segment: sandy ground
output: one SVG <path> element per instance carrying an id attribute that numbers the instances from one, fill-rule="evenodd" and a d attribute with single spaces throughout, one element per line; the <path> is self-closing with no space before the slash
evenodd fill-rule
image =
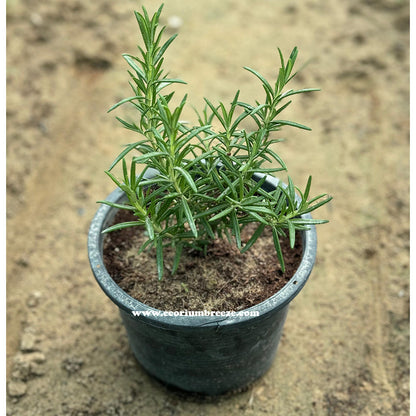
<path id="1" fill-rule="evenodd" d="M 180 88 L 194 106 L 201 107 L 203 95 L 213 100 L 230 100 L 237 88 L 248 101 L 263 93 L 257 81 L 241 67 L 248 65 L 271 77 L 278 64 L 277 45 L 287 55 L 295 44 L 300 48 L 299 64 L 312 60 L 293 87 L 320 87 L 323 92 L 297 97 L 285 117 L 312 126 L 312 133 L 287 129 L 281 135 L 289 139 L 278 147 L 295 181 L 303 186 L 309 173 L 314 177 L 313 191 L 331 193 L 335 200 L 319 213 L 332 221 L 318 230 L 319 258 L 310 281 L 291 306 L 277 358 L 271 370 L 244 393 L 203 403 L 167 390 L 144 373 L 131 354 L 118 312 L 95 283 L 87 261 L 86 233 L 99 201 L 114 188 L 104 173 L 121 146 L 133 139 L 106 110 L 117 100 L 130 94 L 126 64 L 120 54 L 135 53 L 139 35 L 132 10 L 141 6 L 137 1 L 7 0 L 7 326 L 7 415 L 207 415 L 407 415 L 409 403 L 409 290 L 409 3 L 401 0 L 306 0 L 301 2 L 262 0 L 222 0 L 200 1 L 168 0 L 163 21 L 175 15 L 181 18 L 180 35 L 168 53 L 166 62 L 172 76 L 184 78 L 190 85 Z M 152 12 L 159 4 L 154 0 L 145 3 Z M 186 116 L 193 120 L 193 112 L 189 106 Z"/>

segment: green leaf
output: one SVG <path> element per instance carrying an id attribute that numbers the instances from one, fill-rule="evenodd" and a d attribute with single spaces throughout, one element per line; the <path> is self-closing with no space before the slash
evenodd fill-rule
<path id="1" fill-rule="evenodd" d="M 124 120 L 118 117 L 115 118 L 127 129 L 130 130 L 137 132 L 141 132 L 140 128 L 135 124 L 133 122 L 132 124 L 127 122 Z"/>
<path id="2" fill-rule="evenodd" d="M 222 115 L 225 122 L 225 126 L 224 126 L 227 131 L 230 123 L 231 113 L 227 113 L 227 112 L 223 103 L 221 101 L 219 104 L 219 108 L 221 109 Z"/>
<path id="3" fill-rule="evenodd" d="M 306 89 L 294 90 L 290 90 L 285 93 L 281 95 L 280 99 L 286 98 L 293 95 L 304 93 L 320 91 L 322 91 L 318 88 L 304 88 Z"/>
<path id="4" fill-rule="evenodd" d="M 176 272 L 180 263 L 181 254 L 182 254 L 183 245 L 181 244 L 176 244 L 176 248 L 175 255 L 172 268 L 171 274 L 174 275 Z"/>
<path id="5" fill-rule="evenodd" d="M 144 98 L 139 96 L 133 96 L 135 97 L 130 97 L 122 100 L 115 104 L 107 111 L 108 113 L 112 111 L 118 107 L 128 102 L 132 102 L 134 100 L 139 100 Z"/>
<path id="6" fill-rule="evenodd" d="M 244 69 L 245 69 L 255 75 L 262 83 L 267 92 L 269 92 L 273 97 L 274 93 L 274 92 L 271 86 L 265 78 L 259 73 L 253 69 L 245 66 Z"/>
<path id="7" fill-rule="evenodd" d="M 285 64 L 283 54 L 280 48 L 278 48 L 278 49 L 280 60 L 281 67 L 284 68 L 285 66 Z"/>
<path id="8" fill-rule="evenodd" d="M 274 124 L 282 125 L 286 125 L 302 129 L 306 130 L 311 131 L 311 127 L 310 129 L 309 127 L 295 122 L 284 120 L 277 120 L 272 123 Z"/>
<path id="9" fill-rule="evenodd" d="M 168 178 L 162 175 L 159 175 L 155 177 L 155 178 L 143 180 L 140 182 L 140 186 L 145 187 L 152 185 L 159 185 L 161 186 L 167 184 L 165 183 L 169 183 L 170 185 L 171 181 Z"/>
<path id="10" fill-rule="evenodd" d="M 305 186 L 305 190 L 303 196 L 306 201 L 309 196 L 312 180 L 312 176 L 309 176 L 306 187 Z"/>
<path id="11" fill-rule="evenodd" d="M 212 169 L 210 172 L 210 177 L 215 183 L 219 190 L 220 191 L 224 191 L 225 188 L 221 180 L 220 179 L 217 168 L 215 166 L 213 171 Z"/>
<path id="12" fill-rule="evenodd" d="M 110 172 L 109 171 L 105 171 L 105 172 L 116 185 L 120 188 L 122 187 L 122 183 L 117 179 L 115 175 L 114 175 Z"/>
<path id="13" fill-rule="evenodd" d="M 230 212 L 231 223 L 233 234 L 236 240 L 237 247 L 240 249 L 241 249 L 241 243 L 240 226 L 238 222 L 238 220 L 237 215 L 235 210 L 234 210 Z"/>
<path id="14" fill-rule="evenodd" d="M 254 195 L 263 185 L 267 179 L 267 175 L 265 175 L 259 179 L 255 184 L 247 195 L 246 198 L 248 198 Z"/>
<path id="15" fill-rule="evenodd" d="M 289 175 L 288 177 L 288 188 L 289 196 L 291 201 L 295 201 L 296 199 L 295 189 L 294 186 L 293 181 Z"/>
<path id="16" fill-rule="evenodd" d="M 185 215 L 187 219 L 189 225 L 194 236 L 196 238 L 198 237 L 198 233 L 193 216 L 187 201 L 185 197 L 182 197 L 182 204 L 184 209 Z"/>
<path id="17" fill-rule="evenodd" d="M 123 159 L 126 155 L 127 154 L 138 146 L 142 141 L 140 141 L 128 145 L 117 157 L 110 166 L 109 171 L 111 171 L 118 162 Z"/>
<path id="18" fill-rule="evenodd" d="M 150 218 L 147 216 L 145 220 L 146 229 L 150 240 L 154 240 L 155 237 L 153 224 Z"/>
<path id="19" fill-rule="evenodd" d="M 282 188 L 276 188 L 280 190 L 280 194 L 276 194 L 275 197 L 277 200 L 277 201 L 274 208 L 276 214 L 278 215 L 283 212 L 284 212 L 286 207 L 287 207 L 287 197 L 286 193 L 282 191 Z"/>
<path id="20" fill-rule="evenodd" d="M 152 152 L 137 156 L 133 158 L 133 162 L 138 163 L 145 163 L 147 160 L 152 159 L 158 157 L 169 156 L 169 154 L 165 152 L 159 152 L 155 151 L 157 152 Z"/>
<path id="21" fill-rule="evenodd" d="M 163 240 L 161 236 L 158 236 L 156 240 L 156 259 L 157 263 L 158 279 L 161 280 L 163 279 L 164 266 L 163 255 Z"/>
<path id="22" fill-rule="evenodd" d="M 234 198 L 237 198 L 237 192 L 235 187 L 235 183 L 232 183 L 223 170 L 219 170 L 219 173 L 220 175 L 226 183 L 231 193 Z"/>
<path id="23" fill-rule="evenodd" d="M 287 108 L 292 102 L 293 101 L 289 101 L 283 105 L 279 108 L 274 110 L 273 113 L 273 118 L 275 117 Z M 279 100 L 280 101 L 282 98 L 279 99 Z"/>
<path id="24" fill-rule="evenodd" d="M 128 210 L 135 211 L 135 209 L 133 206 L 129 205 L 119 204 L 103 200 L 99 200 L 101 201 L 97 201 L 97 203 L 105 204 L 114 208 Z"/>
<path id="25" fill-rule="evenodd" d="M 324 205 L 331 201 L 333 198 L 329 196 L 325 199 L 311 206 L 311 204 L 307 209 L 303 210 L 302 209 L 302 214 L 305 214 L 311 212 Z M 325 196 L 324 194 L 323 196 Z M 310 204 L 310 202 L 308 203 Z"/>
<path id="26" fill-rule="evenodd" d="M 245 245 L 241 250 L 241 253 L 243 253 L 250 249 L 260 236 L 262 234 L 265 227 L 265 224 L 260 224 L 257 229 Z"/>
<path id="27" fill-rule="evenodd" d="M 203 227 L 205 231 L 211 239 L 215 239 L 215 235 L 213 231 L 211 226 L 207 220 L 206 217 L 202 217 L 200 221 L 200 222 Z"/>
<path id="28" fill-rule="evenodd" d="M 144 17 L 137 12 L 135 12 L 136 19 L 140 29 L 142 36 L 142 37 L 147 48 L 149 50 L 151 46 L 151 40 L 149 35 L 149 31 L 147 23 Z M 146 12 L 144 8 L 144 12 L 146 15 Z"/>
<path id="29" fill-rule="evenodd" d="M 265 151 L 269 154 L 281 165 L 282 169 L 283 170 L 287 170 L 287 167 L 285 163 L 279 155 L 272 150 L 272 149 L 269 148 Z"/>
<path id="30" fill-rule="evenodd" d="M 279 70 L 279 72 L 276 84 L 276 88 L 277 92 L 281 92 L 286 83 L 285 74 L 285 68 L 283 67 L 282 66 Z"/>
<path id="31" fill-rule="evenodd" d="M 206 218 L 212 214 L 224 208 L 229 207 L 229 205 L 228 203 L 225 203 L 221 204 L 203 211 L 195 215 L 195 219 L 200 219 L 198 218 L 204 217 Z"/>
<path id="32" fill-rule="evenodd" d="M 289 190 L 282 187 L 281 188 L 282 192 L 285 194 L 286 198 L 286 203 L 288 206 L 290 210 L 290 212 L 295 212 L 296 210 L 296 200 L 292 199 Z"/>
<path id="33" fill-rule="evenodd" d="M 130 183 L 127 168 L 127 164 L 124 158 L 122 161 L 122 165 L 124 181 L 125 185 L 130 186 Z"/>
<path id="34" fill-rule="evenodd" d="M 290 242 L 290 246 L 293 250 L 295 243 L 295 228 L 294 224 L 290 221 L 288 221 L 289 238 Z"/>
<path id="35" fill-rule="evenodd" d="M 227 124 L 225 120 L 222 118 L 217 109 L 218 107 L 217 108 L 206 98 L 204 98 L 205 101 L 207 105 L 208 105 L 215 116 L 224 128 L 225 129 L 227 128 Z"/>
<path id="36" fill-rule="evenodd" d="M 251 211 L 252 212 L 248 212 L 249 216 L 254 218 L 254 220 L 260 223 L 265 225 L 269 225 L 269 222 L 264 218 L 260 216 L 260 215 L 256 213 Z M 253 222 L 253 220 L 248 221 L 251 222 Z"/>
<path id="37" fill-rule="evenodd" d="M 314 225 L 327 223 L 330 221 L 326 220 L 315 219 L 301 218 L 295 218 L 290 221 L 295 225 Z"/>
<path id="38" fill-rule="evenodd" d="M 185 179 L 195 193 L 197 192 L 197 188 L 193 179 L 189 173 L 181 167 L 177 166 L 175 166 L 174 169 L 175 170 L 179 172 Z"/>
<path id="39" fill-rule="evenodd" d="M 277 256 L 282 269 L 283 274 L 285 271 L 285 266 L 284 262 L 283 255 L 280 244 L 279 240 L 279 236 L 276 228 L 272 226 L 273 240 Z"/>
<path id="40" fill-rule="evenodd" d="M 141 68 L 133 61 L 137 60 L 138 59 L 128 54 L 122 54 L 123 57 L 134 71 L 136 72 L 138 76 L 145 79 L 145 75 Z"/>
<path id="41" fill-rule="evenodd" d="M 198 137 L 199 134 L 203 132 L 208 133 L 206 132 L 210 132 L 211 125 L 205 125 L 198 127 L 194 127 L 190 129 L 182 125 L 181 127 L 184 129 L 184 134 L 187 134 L 186 141 L 186 142 L 190 140 L 194 137 Z"/>
<path id="42" fill-rule="evenodd" d="M 215 149 L 217 152 L 221 162 L 221 163 L 225 166 L 221 168 L 226 168 L 231 172 L 235 170 L 235 166 L 234 166 L 230 156 L 220 147 L 216 145 Z"/>
<path id="43" fill-rule="evenodd" d="M 130 185 L 132 189 L 136 189 L 137 182 L 136 173 L 136 163 L 132 162 L 130 168 Z M 139 177 L 139 182 L 140 182 L 143 172 L 142 173 L 142 174 L 140 178 Z"/>
<path id="44" fill-rule="evenodd" d="M 166 87 L 171 84 L 177 83 L 182 84 L 187 84 L 186 82 L 180 79 L 172 79 L 164 78 L 160 80 L 156 80 L 152 82 L 153 85 L 166 84 L 166 85 L 161 86 L 160 90 Z"/>
<path id="45" fill-rule="evenodd" d="M 289 77 L 291 73 L 291 71 L 296 61 L 298 53 L 298 48 L 296 47 L 294 47 L 290 55 L 286 69 L 287 77 Z"/>
<path id="46" fill-rule="evenodd" d="M 270 209 L 264 206 L 254 205 L 250 205 L 248 206 L 244 206 L 244 210 L 250 212 L 257 212 L 269 215 L 274 217 L 275 215 L 275 213 Z"/>
<path id="47" fill-rule="evenodd" d="M 227 215 L 232 211 L 235 209 L 233 208 L 235 207 L 231 206 L 222 211 L 211 218 L 210 217 L 209 222 L 212 222 L 217 220 Z"/>
<path id="48" fill-rule="evenodd" d="M 158 53 L 155 58 L 154 62 L 157 63 L 163 55 L 172 42 L 174 41 L 177 36 L 177 34 L 175 34 L 171 36 L 160 49 Z"/>
<path id="49" fill-rule="evenodd" d="M 125 222 L 117 224 L 114 225 L 109 227 L 102 231 L 102 233 L 106 233 L 134 226 L 139 226 L 143 225 L 143 223 L 139 221 L 131 221 L 129 222 Z"/>
<path id="50" fill-rule="evenodd" d="M 141 247 L 140 247 L 138 251 L 138 255 L 139 255 L 146 250 L 147 247 L 153 243 L 153 241 L 152 240 L 149 240 L 145 241 Z"/>
<path id="51" fill-rule="evenodd" d="M 187 166 L 188 170 L 189 169 L 200 162 L 201 161 L 207 158 L 214 153 L 214 149 L 212 149 L 207 152 L 199 156 L 192 160 L 191 161 Z"/>
<path id="52" fill-rule="evenodd" d="M 285 171 L 288 170 L 283 167 L 279 167 L 281 168 L 256 168 L 247 170 L 247 173 L 253 174 L 260 173 L 271 174 L 277 172 Z M 261 189 L 259 189 L 259 192 L 261 192 Z"/>

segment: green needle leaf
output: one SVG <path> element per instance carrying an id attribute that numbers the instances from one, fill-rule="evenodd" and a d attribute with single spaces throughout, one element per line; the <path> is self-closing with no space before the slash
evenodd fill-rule
<path id="1" fill-rule="evenodd" d="M 195 193 L 199 191 L 198 190 L 193 179 L 189 173 L 181 167 L 177 166 L 175 166 L 174 169 L 175 170 L 181 173 L 181 174 L 185 179 Z"/>
<path id="2" fill-rule="evenodd" d="M 232 211 L 235 209 L 233 208 L 235 207 L 231 206 L 217 214 L 211 218 L 210 217 L 209 222 L 212 222 L 217 220 L 227 215 Z"/>
<path id="3" fill-rule="evenodd" d="M 288 221 L 289 238 L 290 242 L 290 246 L 293 250 L 295 243 L 295 228 L 294 224 L 290 221 Z"/>
<path id="4" fill-rule="evenodd" d="M 253 69 L 249 67 L 246 66 L 243 68 L 255 75 L 262 83 L 267 92 L 269 92 L 273 97 L 274 93 L 273 89 L 271 86 L 265 78 L 259 73 Z"/>
<path id="5" fill-rule="evenodd" d="M 134 226 L 138 226 L 143 225 L 143 223 L 139 221 L 130 221 L 132 222 L 127 222 L 116 224 L 107 228 L 101 232 L 103 233 L 103 234 L 130 227 Z"/>
<path id="6" fill-rule="evenodd" d="M 177 36 L 177 34 L 174 34 L 169 38 L 161 48 L 155 58 L 155 63 L 157 63 L 163 55 L 172 42 L 174 41 Z"/>
<path id="7" fill-rule="evenodd" d="M 161 280 L 163 279 L 164 266 L 163 255 L 163 239 L 159 235 L 156 240 L 156 256 L 158 275 L 158 279 Z"/>
<path id="8" fill-rule="evenodd" d="M 149 237 L 150 240 L 154 240 L 155 237 L 153 224 L 150 218 L 148 217 L 146 217 L 145 221 L 146 229 L 148 233 Z"/>
<path id="9" fill-rule="evenodd" d="M 196 238 L 198 237 L 198 233 L 193 216 L 187 201 L 184 196 L 183 198 L 182 196 L 182 204 L 184 209 L 185 215 L 187 219 L 189 225 L 194 236 Z"/>
<path id="10" fill-rule="evenodd" d="M 156 158 L 157 157 L 162 157 L 169 156 L 169 154 L 165 152 L 150 152 L 133 158 L 133 162 L 136 163 L 145 163 L 147 160 Z"/>
<path id="11" fill-rule="evenodd" d="M 311 128 L 307 126 L 295 122 L 284 120 L 275 120 L 274 123 L 281 126 L 286 125 L 302 129 L 306 130 L 311 131 Z"/>
<path id="12" fill-rule="evenodd" d="M 241 241 L 240 228 L 236 212 L 234 209 L 231 213 L 230 218 L 231 216 L 231 222 L 233 234 L 236 240 L 237 247 L 240 249 L 241 249 Z"/>
<path id="13" fill-rule="evenodd" d="M 176 246 L 176 250 L 173 264 L 171 273 L 173 276 L 176 272 L 180 263 L 181 254 L 182 254 L 183 245 L 181 244 L 177 244 Z"/>
<path id="14" fill-rule="evenodd" d="M 279 240 L 279 236 L 276 228 L 274 226 L 272 229 L 273 236 L 273 240 L 277 256 L 279 260 L 282 270 L 283 274 L 285 271 L 285 267 L 284 262 L 283 255 L 280 244 Z"/>
<path id="15" fill-rule="evenodd" d="M 256 231 L 254 233 L 242 249 L 241 252 L 242 253 L 243 253 L 250 249 L 252 246 L 257 240 L 263 232 L 265 227 L 265 225 L 264 224 L 260 224 Z"/>
<path id="16" fill-rule="evenodd" d="M 108 113 L 112 111 L 118 107 L 128 102 L 131 102 L 135 100 L 139 100 L 143 98 L 139 96 L 134 96 L 122 100 L 115 104 L 107 111 Z"/>
<path id="17" fill-rule="evenodd" d="M 128 205 L 119 204 L 103 200 L 99 200 L 101 201 L 97 201 L 97 203 L 105 204 L 114 208 L 135 211 L 135 207 Z"/>

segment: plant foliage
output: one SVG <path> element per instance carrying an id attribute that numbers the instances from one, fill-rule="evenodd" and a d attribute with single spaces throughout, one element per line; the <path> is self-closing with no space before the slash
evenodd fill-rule
<path id="1" fill-rule="evenodd" d="M 135 13 L 144 45 L 139 47 L 139 56 L 123 55 L 129 66 L 130 84 L 134 95 L 115 104 L 109 111 L 129 102 L 137 111 L 138 119 L 134 122 L 117 118 L 124 127 L 139 134 L 137 141 L 127 145 L 114 161 L 106 173 L 127 196 L 128 203 L 116 204 L 106 201 L 99 202 L 118 208 L 132 210 L 137 220 L 108 227 L 105 232 L 133 226 L 145 226 L 147 238 L 140 251 L 152 246 L 156 249 L 158 274 L 161 280 L 164 272 L 163 248 L 171 244 L 176 250 L 172 273 L 177 269 L 183 247 L 188 246 L 205 251 L 212 239 L 225 237 L 234 242 L 242 252 L 251 248 L 266 227 L 271 227 L 277 256 L 284 271 L 284 263 L 278 236 L 288 235 L 293 248 L 296 230 L 303 230 L 312 224 L 326 223 L 326 220 L 306 219 L 300 216 L 315 210 L 332 199 L 325 194 L 309 199 L 311 180 L 310 176 L 303 192 L 295 186 L 289 176 L 287 186 L 280 185 L 272 193 L 262 189 L 267 175 L 288 169 L 282 159 L 272 148 L 279 141 L 270 134 L 286 126 L 311 130 L 302 124 L 282 119 L 280 114 L 291 104 L 287 97 L 318 90 L 314 88 L 295 90 L 284 88 L 296 74 L 293 70 L 299 50 L 295 47 L 286 62 L 279 48 L 280 66 L 276 80 L 271 84 L 255 69 L 244 67 L 259 80 L 265 92 L 265 101 L 251 104 L 240 101 L 240 91 L 236 92 L 230 104 L 214 103 L 205 98 L 205 107 L 201 113 L 197 113 L 198 125 L 190 127 L 180 119 L 187 100 L 186 94 L 176 106 L 171 103 L 175 92 L 166 92 L 166 88 L 184 81 L 169 78 L 163 67 L 165 52 L 177 35 L 163 41 L 164 27 L 159 28 L 159 20 L 163 5 L 151 18 L 146 10 Z M 251 223 L 257 223 L 257 228 L 244 246 L 240 237 L 242 228 Z M 245 119 L 253 120 L 257 128 L 253 131 L 246 131 L 241 124 Z M 122 164 L 123 177 L 119 179 L 111 171 L 118 163 Z M 151 179 L 145 179 L 144 174 L 148 168 L 155 168 L 159 173 Z M 255 173 L 265 175 L 260 180 L 252 178 Z M 214 131 L 213 124 L 220 125 L 220 131 Z M 300 202 L 296 200 L 296 191 L 300 197 Z M 130 155 L 130 162 L 125 161 Z"/>

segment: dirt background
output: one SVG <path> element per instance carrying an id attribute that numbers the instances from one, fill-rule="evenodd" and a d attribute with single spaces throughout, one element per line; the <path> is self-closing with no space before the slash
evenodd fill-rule
<path id="1" fill-rule="evenodd" d="M 296 97 L 285 118 L 312 126 L 312 133 L 287 129 L 281 135 L 289 139 L 278 148 L 295 181 L 303 187 L 309 174 L 314 175 L 313 193 L 329 192 L 335 199 L 319 213 L 332 221 L 318 229 L 319 257 L 310 281 L 292 304 L 277 358 L 271 370 L 245 392 L 228 397 L 201 402 L 168 390 L 149 377 L 133 359 L 117 310 L 95 283 L 87 261 L 86 234 L 99 201 L 114 188 L 104 173 L 123 143 L 132 142 L 132 134 L 121 127 L 107 109 L 120 98 L 130 95 L 126 62 L 120 57 L 123 52 L 136 53 L 138 31 L 132 10 L 141 7 L 138 1 L 7 0 L 7 415 L 15 415 L 261 415 L 408 415 L 409 396 L 409 2 L 398 0 L 306 0 L 301 2 L 261 0 L 167 1 L 163 21 L 180 34 L 167 55 L 166 64 L 172 75 L 190 83 L 179 89 L 180 94 L 188 92 L 190 103 L 200 108 L 203 95 L 213 100 L 231 100 L 236 89 L 241 89 L 243 99 L 252 100 L 262 93 L 259 83 L 241 67 L 250 66 L 271 77 L 278 65 L 277 45 L 288 55 L 295 44 L 300 48 L 299 64 L 312 60 L 292 87 L 321 87 L 322 92 Z M 149 0 L 145 4 L 153 12 L 159 3 Z M 190 105 L 185 116 L 195 120 Z"/>

